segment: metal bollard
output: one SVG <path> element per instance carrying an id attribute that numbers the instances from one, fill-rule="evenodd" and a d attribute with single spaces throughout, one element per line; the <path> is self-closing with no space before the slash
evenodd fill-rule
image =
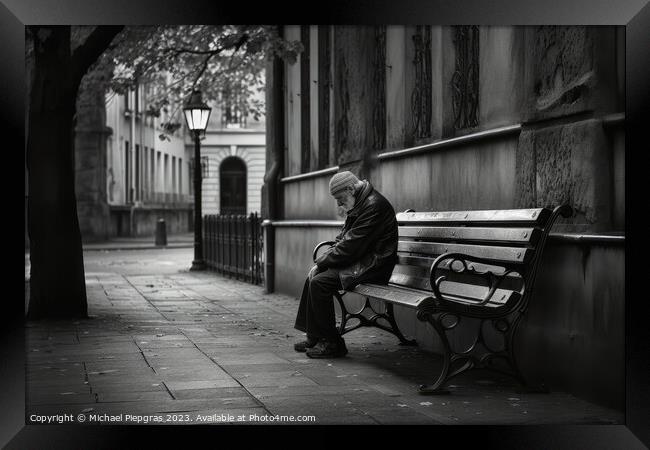
<path id="1" fill-rule="evenodd" d="M 161 218 L 157 222 L 156 226 L 155 241 L 155 246 L 167 246 L 167 241 L 166 224 L 165 220 Z"/>

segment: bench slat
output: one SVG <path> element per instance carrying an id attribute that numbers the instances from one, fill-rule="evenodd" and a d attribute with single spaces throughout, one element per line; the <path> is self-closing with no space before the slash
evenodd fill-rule
<path id="1" fill-rule="evenodd" d="M 481 241 L 486 242 L 498 241 L 495 243 L 514 243 L 535 245 L 538 241 L 542 232 L 539 228 L 497 228 L 475 227 L 425 227 L 401 226 L 399 229 L 399 236 L 402 237 L 451 241 Z"/>
<path id="2" fill-rule="evenodd" d="M 443 281 L 440 285 L 440 293 L 474 302 L 482 301 L 488 292 L 488 288 L 484 285 L 468 284 L 463 282 L 447 281 Z M 393 284 L 425 290 L 429 290 L 429 279 L 414 277 L 400 273 L 394 273 L 390 281 Z M 502 304 L 506 302 L 514 292 L 507 289 L 497 289 L 489 303 L 495 303 Z"/>
<path id="3" fill-rule="evenodd" d="M 450 252 L 459 253 L 498 261 L 520 263 L 524 263 L 528 261 L 532 255 L 533 250 L 527 248 L 507 247 L 483 246 L 448 243 L 439 243 L 406 241 L 398 241 L 398 251 L 402 252 L 417 253 L 428 255 L 439 255 Z"/>
<path id="4" fill-rule="evenodd" d="M 421 308 L 433 303 L 434 299 L 433 294 L 429 292 L 405 287 L 393 284 L 385 285 L 361 284 L 352 289 L 355 293 L 376 299 L 411 308 Z M 519 294 L 515 292 L 502 290 L 497 290 L 489 303 L 485 304 L 480 308 L 495 308 L 503 306 L 508 302 L 517 298 Z M 453 286 L 448 286 L 443 293 L 451 297 L 454 302 L 470 306 L 475 305 L 477 300 L 472 299 L 465 295 L 469 291 Z M 459 292 L 462 295 L 451 295 L 455 291 Z"/>
<path id="5" fill-rule="evenodd" d="M 429 269 L 424 267 L 412 266 L 396 265 L 391 276 L 390 281 L 392 283 L 424 290 L 431 290 L 429 274 Z M 450 281 L 478 286 L 485 288 L 486 281 L 485 278 L 475 274 L 467 273 L 459 273 L 448 270 L 437 270 L 437 276 L 444 276 Z M 517 275 L 511 273 L 505 277 L 500 284 L 500 288 L 512 291 L 519 291 L 522 286 L 522 279 Z M 497 274 L 503 271 L 498 271 Z"/>
<path id="6" fill-rule="evenodd" d="M 431 299 L 433 295 L 431 292 L 416 292 L 390 285 L 382 285 L 360 284 L 353 289 L 353 292 L 362 295 L 391 302 L 397 304 L 408 307 L 415 308 L 419 307 L 422 302 L 428 299 Z"/>
<path id="7" fill-rule="evenodd" d="M 481 223 L 518 223 L 545 224 L 551 214 L 551 210 L 544 208 L 538 208 L 534 209 L 489 210 L 463 211 L 423 212 L 412 212 L 398 213 L 396 216 L 397 221 L 405 223 L 414 222 L 434 223 L 438 222 Z"/>
<path id="8" fill-rule="evenodd" d="M 398 264 L 406 266 L 416 266 L 430 269 L 436 257 L 413 256 L 402 254 L 398 254 Z M 500 274 L 505 270 L 502 266 L 496 265 L 490 265 L 471 262 L 471 265 L 478 271 L 491 271 L 496 274 Z M 451 262 L 451 260 L 446 260 L 441 263 L 439 267 L 442 268 L 447 268 Z"/>

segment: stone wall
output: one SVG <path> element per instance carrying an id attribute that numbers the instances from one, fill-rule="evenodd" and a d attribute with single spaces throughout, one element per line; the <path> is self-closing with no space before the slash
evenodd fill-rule
<path id="1" fill-rule="evenodd" d="M 110 237 L 130 236 L 155 236 L 156 224 L 159 219 L 164 219 L 166 223 L 166 229 L 167 235 L 182 233 L 187 233 L 193 231 L 193 206 L 186 206 L 177 208 L 165 207 L 112 207 L 110 211 L 110 219 L 106 223 Z"/>
<path id="2" fill-rule="evenodd" d="M 371 63 L 360 69 L 363 57 L 350 64 L 347 59 L 371 45 L 367 28 L 341 34 L 335 46 L 339 66 L 339 92 L 335 81 L 335 140 L 341 145 L 338 166 L 368 179 L 391 201 L 397 212 L 410 208 L 420 211 L 435 210 L 490 209 L 549 206 L 567 203 L 575 209 L 575 216 L 557 222 L 554 232 L 612 234 L 625 230 L 625 136 L 622 124 L 620 34 L 615 27 L 478 27 L 478 58 L 468 62 L 478 65 L 478 96 L 468 108 L 478 107 L 478 124 L 460 129 L 454 115 L 454 84 L 458 76 L 459 58 L 458 32 L 452 27 L 431 27 L 433 109 L 430 140 L 418 141 L 409 134 L 412 110 L 410 99 L 413 85 L 412 36 L 416 27 L 386 27 L 386 125 L 387 151 L 431 143 L 444 145 L 397 157 L 384 154 L 368 145 L 368 116 L 361 111 L 371 103 L 363 89 L 349 89 L 362 83 Z M 567 239 L 549 242 L 528 313 L 516 341 L 523 371 L 534 382 L 544 382 L 553 388 L 622 410 L 624 385 L 624 246 L 596 240 L 579 244 Z M 275 257 L 276 290 L 298 297 L 310 262 L 314 244 L 335 237 L 337 228 L 305 225 L 276 228 Z M 283 220 L 338 220 L 326 188 L 330 174 L 282 183 Z M 417 321 L 412 310 L 397 309 L 398 321 L 404 332 L 416 338 L 425 350 L 440 351 L 431 328 Z M 506 125 L 513 125 L 512 132 L 489 134 Z M 462 344 L 470 334 L 460 332 L 455 340 Z M 292 156 L 291 132 L 286 143 Z M 295 91 L 288 76 L 288 92 Z"/>
<path id="3" fill-rule="evenodd" d="M 516 206 L 523 208 L 567 203 L 573 207 L 576 215 L 572 220 L 572 231 L 609 231 L 612 226 L 611 202 L 610 193 L 613 189 L 612 181 L 611 150 L 608 146 L 602 122 L 594 119 L 564 124 L 530 129 L 523 131 L 520 137 L 517 155 L 516 172 L 518 177 Z"/>
<path id="4" fill-rule="evenodd" d="M 577 214 L 563 227 L 569 231 L 603 231 L 622 230 L 624 221 L 624 191 L 621 184 L 623 156 L 621 133 L 618 129 L 608 129 L 603 119 L 609 114 L 615 113 L 620 106 L 617 96 L 622 81 L 617 78 L 616 27 L 583 27 L 543 26 L 525 28 L 526 44 L 523 92 L 524 96 L 523 125 L 517 155 L 516 205 L 520 207 L 545 206 L 562 202 L 571 204 Z"/>

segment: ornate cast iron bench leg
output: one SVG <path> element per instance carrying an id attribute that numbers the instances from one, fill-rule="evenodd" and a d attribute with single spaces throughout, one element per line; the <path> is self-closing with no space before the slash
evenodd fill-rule
<path id="1" fill-rule="evenodd" d="M 490 351 L 481 360 L 483 366 L 495 372 L 514 378 L 523 386 L 527 386 L 527 383 L 517 364 L 514 352 L 514 339 L 517 327 L 521 317 L 521 313 L 517 312 L 515 318 L 511 321 L 506 318 L 493 319 L 491 322 L 494 330 L 500 333 L 503 340 L 504 347 L 502 351 L 497 351 L 490 348 L 485 342 L 482 331 L 483 325 L 488 319 L 481 320 L 481 327 L 480 340 L 485 348 Z M 498 368 L 493 365 L 494 359 L 503 359 L 511 370 L 503 370 Z"/>
<path id="2" fill-rule="evenodd" d="M 424 322 L 429 322 L 437 333 L 440 338 L 444 350 L 443 357 L 443 366 L 439 376 L 433 385 L 423 385 L 419 386 L 418 392 L 422 394 L 448 394 L 450 391 L 440 388 L 448 379 L 449 372 L 452 364 L 452 351 L 444 329 L 437 319 L 432 316 L 434 316 L 433 312 L 425 310 L 421 310 L 417 312 L 417 319 Z"/>
<path id="3" fill-rule="evenodd" d="M 344 291 L 333 294 L 338 302 L 341 309 L 341 321 L 338 328 L 341 336 L 349 332 L 364 326 L 376 327 L 391 333 L 395 335 L 400 341 L 400 345 L 404 345 L 413 346 L 417 345 L 416 340 L 408 340 L 400 331 L 394 318 L 392 304 L 386 303 L 386 314 L 378 313 L 373 309 L 368 298 L 366 296 L 364 307 L 357 313 L 350 313 L 347 309 L 342 298 L 345 293 Z M 357 319 L 360 323 L 346 328 L 347 322 L 351 319 Z M 362 314 L 364 310 L 369 310 L 373 312 L 373 316 L 367 317 Z M 391 326 L 385 326 L 377 321 L 383 319 Z"/>
<path id="4" fill-rule="evenodd" d="M 462 352 L 454 351 L 447 336 L 447 331 L 451 330 L 459 324 L 461 317 L 455 314 L 428 310 L 420 310 L 417 314 L 418 320 L 429 322 L 437 333 L 443 346 L 443 366 L 439 376 L 433 385 L 421 385 L 418 392 L 425 394 L 445 394 L 450 392 L 442 387 L 452 378 L 464 372 L 474 368 L 486 369 L 516 379 L 522 386 L 522 392 L 533 393 L 544 393 L 549 391 L 545 386 L 537 387 L 529 387 L 516 362 L 513 345 L 516 328 L 521 316 L 517 315 L 511 324 L 506 318 L 496 319 L 481 319 L 472 345 Z M 503 350 L 493 349 L 486 341 L 484 334 L 484 323 L 491 321 L 494 329 L 501 334 L 504 344 Z M 492 363 L 497 359 L 501 359 L 508 365 L 510 370 L 505 370 L 497 367 Z M 447 324 L 443 323 L 446 317 L 453 317 L 453 321 Z M 482 351 L 480 357 L 473 355 Z"/>

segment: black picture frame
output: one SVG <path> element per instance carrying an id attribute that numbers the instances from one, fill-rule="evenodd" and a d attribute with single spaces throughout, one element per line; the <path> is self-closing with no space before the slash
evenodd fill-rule
<path id="1" fill-rule="evenodd" d="M 25 115 L 24 26 L 30 24 L 122 24 L 245 23 L 322 24 L 441 24 L 522 25 L 545 24 L 568 25 L 624 25 L 626 29 L 626 396 L 625 426 L 506 426 L 417 428 L 418 432 L 426 431 L 429 438 L 427 445 L 442 445 L 441 440 L 458 445 L 477 444 L 502 448 L 643 448 L 641 443 L 650 446 L 649 416 L 650 394 L 650 347 L 648 343 L 647 302 L 644 283 L 644 255 L 648 254 L 648 229 L 642 208 L 647 202 L 642 159 L 650 149 L 647 123 L 650 94 L 650 6 L 646 0 L 609 1 L 605 0 L 572 0 L 552 1 L 512 0 L 493 1 L 403 0 L 331 1 L 309 5 L 305 2 L 287 1 L 281 3 L 249 1 L 242 2 L 170 0 L 116 1 L 108 3 L 104 0 L 3 0 L 0 4 L 0 62 L 0 118 L 5 175 L 9 174 L 20 157 L 25 137 L 24 121 Z M 132 448 L 134 438 L 144 436 L 149 443 L 182 439 L 198 445 L 197 438 L 210 438 L 214 445 L 225 444 L 226 434 L 236 434 L 239 440 L 258 433 L 247 433 L 248 427 L 205 427 L 41 426 L 24 424 L 24 303 L 19 294 L 5 289 L 3 321 L 0 352 L 0 406 L 0 443 L 10 448 Z M 18 200 L 11 177 L 5 177 L 5 199 Z M 4 218 L 12 225 L 5 233 L 5 241 L 20 243 L 10 237 L 18 230 L 18 220 Z M 410 443 L 411 438 L 392 427 L 379 427 Z M 18 279 L 13 276 L 4 277 L 4 286 L 18 287 Z M 329 434 L 329 426 L 307 429 Z M 18 206 L 4 202 L 11 212 L 18 211 Z M 286 431 L 292 427 L 272 427 L 274 432 Z M 282 433 L 285 439 L 293 441 L 295 435 Z M 255 426 L 261 432 L 271 431 L 269 427 Z M 9 256 L 20 250 L 12 245 Z M 14 274 L 11 262 L 5 272 Z M 245 445 L 240 440 L 228 445 Z"/>

